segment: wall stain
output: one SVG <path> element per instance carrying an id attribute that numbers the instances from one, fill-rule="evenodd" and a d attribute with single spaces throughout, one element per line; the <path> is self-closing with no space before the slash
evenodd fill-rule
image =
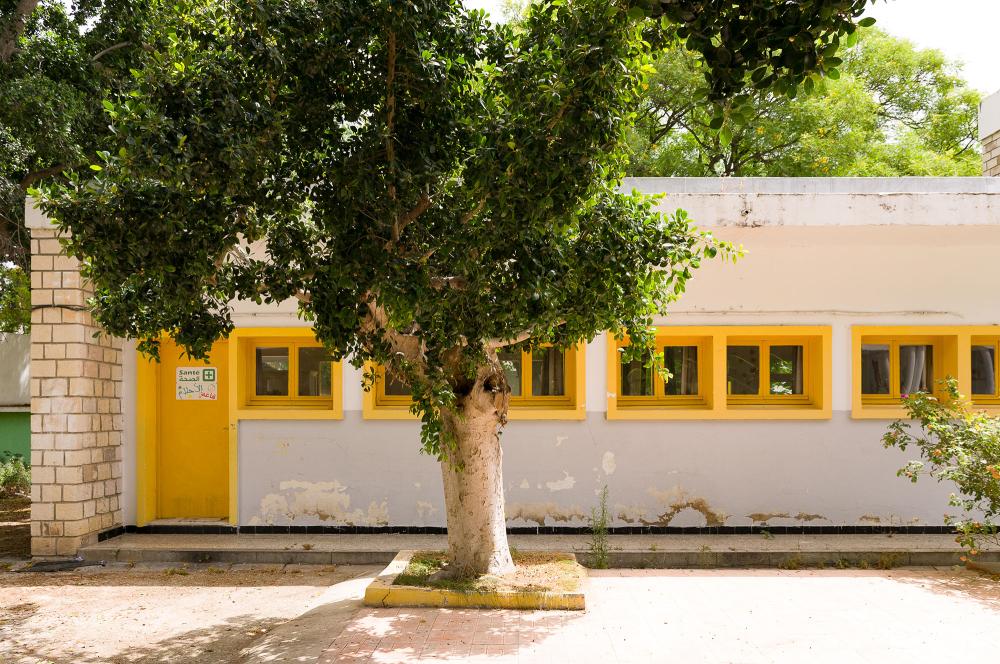
<path id="1" fill-rule="evenodd" d="M 816 520 L 828 520 L 825 516 L 818 514 L 814 514 L 799 512 L 794 518 L 799 521 L 810 522 Z"/>
<path id="2" fill-rule="evenodd" d="M 545 526 L 547 518 L 554 522 L 569 522 L 586 520 L 589 516 L 578 506 L 562 506 L 552 502 L 544 503 L 513 503 L 506 506 L 506 521 L 512 521 L 521 520 L 534 522 L 541 526 Z"/>
<path id="3" fill-rule="evenodd" d="M 691 509 L 700 513 L 704 516 L 707 526 L 722 526 L 729 516 L 723 512 L 712 508 L 705 498 L 697 497 L 690 497 L 685 490 L 679 487 L 674 487 L 668 490 L 660 490 L 653 488 L 646 490 L 650 495 L 657 499 L 668 508 L 654 520 L 639 519 L 640 523 L 649 526 L 666 526 L 681 512 L 687 509 Z"/>
<path id="4" fill-rule="evenodd" d="M 866 514 L 859 517 L 859 521 L 864 522 L 875 524 L 880 524 L 882 521 L 881 517 L 874 515 L 870 514 Z"/>
<path id="5" fill-rule="evenodd" d="M 347 491 L 347 487 L 335 480 L 330 482 L 312 482 L 296 480 L 279 482 L 279 492 L 267 494 L 261 499 L 258 514 L 251 519 L 250 525 L 268 524 L 312 517 L 322 521 L 331 521 L 345 525 L 365 525 L 378 526 L 387 525 L 389 521 L 387 501 L 371 501 L 366 511 L 359 508 L 351 509 L 351 498 Z"/>
<path id="6" fill-rule="evenodd" d="M 786 512 L 774 513 L 767 513 L 760 512 L 747 515 L 754 523 L 765 523 L 773 519 L 782 518 L 791 518 L 790 514 Z"/>

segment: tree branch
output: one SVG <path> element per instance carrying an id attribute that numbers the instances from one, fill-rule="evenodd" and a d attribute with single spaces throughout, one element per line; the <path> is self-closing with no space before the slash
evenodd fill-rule
<path id="1" fill-rule="evenodd" d="M 23 33 L 28 19 L 38 5 L 40 0 L 17 0 L 12 19 L 0 35 L 0 62 L 7 63 L 18 49 L 16 45 L 18 40 Z"/>
<path id="2" fill-rule="evenodd" d="M 101 58 L 105 55 L 125 47 L 129 46 L 133 43 L 129 41 L 125 41 L 113 45 L 104 49 L 91 58 L 91 62 L 95 63 Z"/>
<path id="3" fill-rule="evenodd" d="M 424 192 L 420 197 L 416 206 L 396 219 L 393 224 L 392 233 L 392 240 L 388 243 L 386 248 L 398 243 L 405 228 L 429 208 L 432 202 L 431 198 Z"/>
<path id="4" fill-rule="evenodd" d="M 25 191 L 36 182 L 46 177 L 57 175 L 72 167 L 67 164 L 61 164 L 29 173 L 19 183 L 20 188 Z"/>

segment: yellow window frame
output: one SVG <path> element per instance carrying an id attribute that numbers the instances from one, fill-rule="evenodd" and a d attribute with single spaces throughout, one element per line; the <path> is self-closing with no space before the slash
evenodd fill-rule
<path id="1" fill-rule="evenodd" d="M 973 338 L 979 336 L 998 336 L 998 328 L 994 326 L 852 326 L 852 419 L 899 419 L 908 416 L 899 396 L 899 372 L 898 345 L 933 345 L 933 382 L 932 395 L 941 396 L 940 380 L 947 377 L 957 378 L 959 390 L 963 395 L 969 395 L 971 390 L 971 343 Z M 872 395 L 862 394 L 862 346 L 870 344 L 890 344 L 890 395 Z"/>
<path id="2" fill-rule="evenodd" d="M 969 392 L 974 405 L 996 406 L 1000 406 L 1000 380 L 998 380 L 1000 367 L 1000 336 L 973 336 L 970 340 L 969 352 L 970 366 L 970 385 Z M 994 351 L 993 363 L 994 379 L 994 394 L 983 394 L 972 392 L 971 371 L 971 351 L 973 346 L 991 346 Z"/>
<path id="3" fill-rule="evenodd" d="M 521 362 L 522 396 L 510 398 L 509 420 L 581 420 L 586 418 L 585 403 L 586 386 L 585 375 L 585 345 L 582 344 L 563 351 L 565 395 L 557 396 L 530 396 L 531 386 L 531 352 L 522 351 Z M 368 419 L 385 419 L 408 420 L 417 418 L 410 411 L 411 397 L 385 394 L 385 370 L 384 366 L 367 363 L 366 371 L 375 372 L 376 382 L 363 398 L 363 418 Z"/>
<path id="4" fill-rule="evenodd" d="M 235 414 L 234 419 L 341 419 L 343 414 L 342 362 L 331 361 L 331 375 L 330 396 L 303 396 L 298 394 L 299 386 L 298 366 L 300 348 L 322 348 L 311 328 L 238 328 L 229 338 L 236 342 L 230 345 L 231 366 L 237 366 L 235 389 L 230 390 L 231 408 Z M 289 394 L 285 396 L 256 395 L 256 349 L 269 347 L 287 348 L 289 353 Z"/>
<path id="5" fill-rule="evenodd" d="M 902 398 L 900 387 L 900 347 L 913 345 L 920 346 L 930 346 L 932 350 L 932 361 L 931 394 L 939 395 L 941 391 L 937 382 L 945 377 L 942 368 L 944 361 L 944 346 L 942 338 L 938 336 L 871 336 L 863 337 L 858 353 L 864 345 L 888 345 L 890 353 L 889 394 L 861 394 L 862 402 L 867 405 L 874 405 L 899 404 Z"/>
<path id="6" fill-rule="evenodd" d="M 619 397 L 621 376 L 621 356 L 619 349 L 630 344 L 627 335 L 607 333 L 607 372 L 608 380 L 606 417 L 610 420 L 778 420 L 790 419 L 805 420 L 829 419 L 832 415 L 832 330 L 830 326 L 772 326 L 658 326 L 655 331 L 657 347 L 673 345 L 691 345 L 691 340 L 698 340 L 699 354 L 699 393 L 704 396 L 702 401 L 684 403 L 684 398 Z M 765 402 L 731 402 L 727 393 L 727 347 L 749 339 L 767 340 L 776 345 L 803 345 L 804 380 L 803 387 L 808 399 L 795 394 L 791 400 L 784 395 L 768 395 L 779 398 Z"/>
<path id="7" fill-rule="evenodd" d="M 706 391 L 709 381 L 710 371 L 705 368 L 711 365 L 710 350 L 710 339 L 704 337 L 658 336 L 655 342 L 655 349 L 658 354 L 668 347 L 697 347 L 697 373 L 698 393 L 694 395 L 666 395 L 666 383 L 652 367 L 654 395 L 620 395 L 617 402 L 624 408 L 692 408 L 705 407 L 708 402 Z M 613 378 L 616 392 L 621 393 L 622 364 L 619 359 L 615 376 Z M 628 342 L 616 345 L 616 352 L 626 347 Z"/>
<path id="8" fill-rule="evenodd" d="M 808 338 L 784 337 L 757 338 L 753 337 L 727 337 L 727 356 L 726 378 L 727 384 L 727 401 L 730 406 L 764 405 L 797 406 L 810 405 L 813 401 L 811 390 L 815 371 L 811 346 L 812 341 Z M 772 346 L 802 346 L 803 393 L 787 395 L 771 394 L 771 373 L 770 350 Z M 754 395 L 732 395 L 728 375 L 728 348 L 737 346 L 758 347 L 760 365 L 758 369 L 758 392 Z"/>

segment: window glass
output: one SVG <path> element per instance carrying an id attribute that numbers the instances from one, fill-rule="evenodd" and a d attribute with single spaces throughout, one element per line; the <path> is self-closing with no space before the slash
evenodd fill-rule
<path id="1" fill-rule="evenodd" d="M 664 384 L 665 394 L 669 396 L 694 396 L 698 394 L 698 346 L 666 346 L 664 350 L 664 366 L 672 377 Z"/>
<path id="2" fill-rule="evenodd" d="M 933 377 L 933 347 L 929 345 L 899 345 L 900 377 L 900 395 L 906 395 L 918 392 L 931 392 Z"/>
<path id="3" fill-rule="evenodd" d="M 621 396 L 654 396 L 653 370 L 652 367 L 644 367 L 643 362 L 635 360 L 628 363 L 621 362 Z"/>
<path id="4" fill-rule="evenodd" d="M 303 347 L 298 349 L 298 396 L 331 396 L 332 372 L 332 359 L 323 347 Z"/>
<path id="5" fill-rule="evenodd" d="M 511 391 L 511 396 L 521 396 L 522 392 L 521 369 L 521 353 L 518 351 L 508 351 L 503 351 L 498 353 L 498 358 L 503 368 L 509 386 Z"/>
<path id="6" fill-rule="evenodd" d="M 972 393 L 976 395 L 996 395 L 995 356 L 996 350 L 994 346 L 980 345 L 973 345 L 971 351 L 972 383 Z"/>
<path id="7" fill-rule="evenodd" d="M 289 349 L 285 347 L 258 347 L 255 351 L 256 373 L 256 396 L 289 396 Z"/>
<path id="8" fill-rule="evenodd" d="M 534 350 L 531 355 L 532 387 L 532 396 L 561 396 L 565 395 L 564 376 L 564 366 L 563 353 L 556 349 L 548 348 Z"/>
<path id="9" fill-rule="evenodd" d="M 392 375 L 390 371 L 386 370 L 384 373 L 385 378 L 384 387 L 384 394 L 388 396 L 411 396 L 411 391 L 409 387 L 406 383 Z"/>
<path id="10" fill-rule="evenodd" d="M 890 346 L 886 344 L 862 344 L 862 394 L 879 394 L 890 395 Z"/>
<path id="11" fill-rule="evenodd" d="M 771 346 L 769 350 L 770 358 L 770 395 L 803 395 L 803 347 L 798 345 L 789 345 L 787 346 Z"/>
<path id="12" fill-rule="evenodd" d="M 727 371 L 728 391 L 729 395 L 755 395 L 759 394 L 760 378 L 760 348 L 756 346 L 727 346 Z"/>

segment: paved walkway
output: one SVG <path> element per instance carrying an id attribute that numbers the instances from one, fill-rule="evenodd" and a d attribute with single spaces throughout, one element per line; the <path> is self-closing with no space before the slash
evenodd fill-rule
<path id="1" fill-rule="evenodd" d="M 738 662 L 742 663 L 881 664 L 896 662 L 997 661 L 996 641 L 1000 636 L 1000 582 L 965 570 L 901 569 L 888 571 L 676 570 L 631 570 L 591 571 L 587 612 L 533 612 L 415 609 L 361 609 L 318 661 L 323 662 L 428 663 L 432 662 L 539 663 L 675 662 L 682 664 Z"/>

